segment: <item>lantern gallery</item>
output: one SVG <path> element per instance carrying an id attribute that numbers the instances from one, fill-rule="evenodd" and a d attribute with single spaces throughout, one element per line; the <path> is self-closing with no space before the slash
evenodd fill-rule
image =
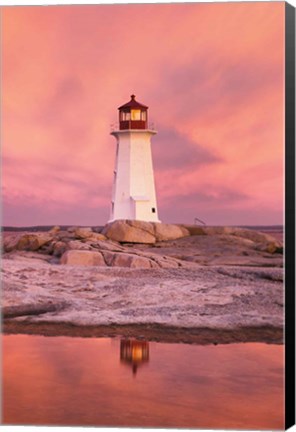
<path id="1" fill-rule="evenodd" d="M 132 95 L 129 102 L 119 107 L 119 126 L 110 133 L 117 139 L 116 155 L 111 206 L 111 213 L 109 222 L 120 219 L 137 220 L 155 222 L 159 222 L 158 216 L 153 169 L 151 149 L 151 137 L 157 133 L 154 129 L 148 126 L 148 107 L 140 103 L 135 100 L 135 95 Z"/>

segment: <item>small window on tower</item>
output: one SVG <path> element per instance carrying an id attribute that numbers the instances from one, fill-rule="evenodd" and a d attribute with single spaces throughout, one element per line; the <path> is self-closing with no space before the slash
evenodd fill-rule
<path id="1" fill-rule="evenodd" d="M 133 109 L 135 110 L 131 110 L 131 120 L 136 121 L 136 120 L 140 120 L 141 118 L 141 110 Z"/>
<path id="2" fill-rule="evenodd" d="M 152 208 L 152 213 L 155 213 L 156 212 L 155 208 Z"/>
<path id="3" fill-rule="evenodd" d="M 121 117 L 121 121 L 129 121 L 130 119 L 130 113 L 128 112 L 122 112 L 120 113 Z"/>

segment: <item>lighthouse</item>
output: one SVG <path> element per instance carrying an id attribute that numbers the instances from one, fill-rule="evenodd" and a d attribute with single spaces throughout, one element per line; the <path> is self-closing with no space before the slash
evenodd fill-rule
<path id="1" fill-rule="evenodd" d="M 148 107 L 136 101 L 135 95 L 131 95 L 131 100 L 127 103 L 119 107 L 119 126 L 110 133 L 116 138 L 116 153 L 112 195 L 110 222 L 121 219 L 148 221 L 151 222 L 160 222 L 158 216 L 154 177 L 152 160 L 151 145 L 151 139 L 157 132 L 148 127 Z"/>

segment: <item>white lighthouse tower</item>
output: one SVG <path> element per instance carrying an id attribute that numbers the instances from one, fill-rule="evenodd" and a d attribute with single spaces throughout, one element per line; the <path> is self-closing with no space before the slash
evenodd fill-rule
<path id="1" fill-rule="evenodd" d="M 132 95 L 129 102 L 119 107 L 119 129 L 111 132 L 117 141 L 116 156 L 111 207 L 110 222 L 121 219 L 136 220 L 155 222 L 159 222 L 156 199 L 150 139 L 157 132 L 148 128 L 148 107 L 140 103 L 135 100 L 135 95 Z"/>

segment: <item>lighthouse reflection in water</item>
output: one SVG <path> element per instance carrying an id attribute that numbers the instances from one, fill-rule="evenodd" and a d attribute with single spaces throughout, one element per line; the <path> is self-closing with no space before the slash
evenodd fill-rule
<path id="1" fill-rule="evenodd" d="M 149 361 L 149 344 L 147 341 L 143 341 L 127 339 L 122 339 L 120 343 L 120 359 L 121 363 L 124 363 L 131 366 L 132 370 L 134 376 L 136 376 L 138 368 Z"/>

